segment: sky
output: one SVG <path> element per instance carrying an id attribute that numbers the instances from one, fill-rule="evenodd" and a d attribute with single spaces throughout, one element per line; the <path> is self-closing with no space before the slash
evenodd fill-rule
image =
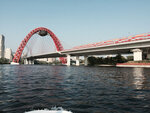
<path id="1" fill-rule="evenodd" d="M 57 37 L 63 42 L 64 46 L 68 46 L 72 47 L 85 44 L 103 41 L 133 35 L 150 32 L 150 10 L 149 3 L 150 5 L 150 0 L 0 0 L 0 34 L 3 34 L 5 37 L 5 44 L 6 48 L 11 48 L 15 52 L 21 42 L 30 31 L 38 27 L 45 27 L 49 29 L 54 32 Z"/>

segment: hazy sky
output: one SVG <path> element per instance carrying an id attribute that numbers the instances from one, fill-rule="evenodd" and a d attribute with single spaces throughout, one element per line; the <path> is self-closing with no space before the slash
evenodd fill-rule
<path id="1" fill-rule="evenodd" d="M 32 30 L 38 27 L 46 27 L 54 32 L 58 38 L 62 41 L 67 45 L 75 46 L 89 43 L 98 42 L 111 39 L 116 38 L 132 35 L 149 32 L 150 30 L 150 0 L 0 0 L 0 34 L 4 35 L 6 39 L 6 47 L 12 48 L 14 52 L 15 51 L 25 36 Z"/>

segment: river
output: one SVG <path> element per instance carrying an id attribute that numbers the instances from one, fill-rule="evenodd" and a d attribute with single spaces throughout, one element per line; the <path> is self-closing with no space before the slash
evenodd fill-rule
<path id="1" fill-rule="evenodd" d="M 16 66 L 10 65 L 0 65 L 0 113 L 23 113 L 26 111 L 41 109 L 50 109 L 53 107 L 61 107 L 65 109 L 74 113 L 146 113 L 150 112 L 150 68 L 128 68 L 106 67 L 90 67 L 78 66 L 80 67 L 72 66 L 69 67 L 65 66 L 57 66 L 35 65 L 20 65 Z"/>

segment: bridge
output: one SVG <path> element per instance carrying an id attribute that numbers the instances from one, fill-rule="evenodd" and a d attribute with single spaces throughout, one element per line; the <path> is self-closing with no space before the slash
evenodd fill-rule
<path id="1" fill-rule="evenodd" d="M 41 58 L 50 58 L 59 57 L 61 62 L 64 64 L 66 63 L 69 67 L 70 65 L 70 60 L 71 56 L 75 56 L 76 58 L 76 64 L 77 66 L 80 65 L 79 62 L 79 56 L 84 56 L 85 60 L 85 63 L 83 64 L 87 65 L 88 64 L 88 60 L 87 59 L 89 55 L 101 55 L 120 54 L 126 54 L 133 53 L 134 61 L 140 61 L 142 60 L 142 56 L 145 55 L 148 57 L 146 58 L 150 58 L 150 50 L 149 52 L 150 46 L 150 33 L 146 33 L 138 35 L 126 37 L 105 41 L 100 42 L 96 43 L 88 44 L 74 47 L 70 49 L 64 49 L 62 45 L 59 40 L 54 33 L 46 28 L 41 27 L 33 30 L 28 34 L 22 42 L 17 50 L 13 60 L 13 62 L 18 63 L 21 56 L 22 52 L 28 41 L 32 36 L 34 33 L 38 33 L 39 35 L 43 36 L 47 35 L 47 33 L 51 36 L 57 49 L 56 52 L 53 52 L 45 54 L 40 54 L 32 56 L 28 56 L 27 58 L 29 62 L 29 64 L 32 64 L 32 62 L 34 59 Z"/>

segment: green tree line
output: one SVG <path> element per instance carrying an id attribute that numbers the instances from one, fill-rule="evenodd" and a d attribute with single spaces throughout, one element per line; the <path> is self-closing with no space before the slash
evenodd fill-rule
<path id="1" fill-rule="evenodd" d="M 88 59 L 89 65 L 103 64 L 109 64 L 114 65 L 118 63 L 123 63 L 129 61 L 127 59 L 119 54 L 117 55 L 115 56 L 117 57 L 105 57 L 107 58 L 99 57 L 89 57 Z"/>

